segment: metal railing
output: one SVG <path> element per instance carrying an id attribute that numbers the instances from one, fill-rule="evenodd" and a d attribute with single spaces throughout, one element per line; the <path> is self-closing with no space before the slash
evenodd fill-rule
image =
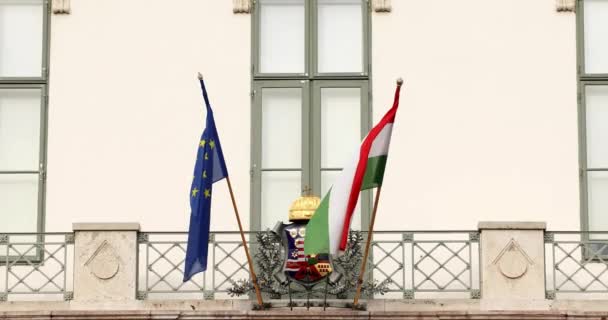
<path id="1" fill-rule="evenodd" d="M 249 275 L 246 257 L 238 232 L 212 232 L 209 241 L 208 271 L 194 275 L 189 281 L 183 282 L 184 267 L 187 239 L 187 232 L 148 232 L 139 234 L 139 275 L 138 298 L 145 299 L 159 297 L 167 297 L 167 294 L 178 294 L 173 297 L 213 299 L 218 298 L 231 298 L 227 295 L 228 290 L 237 279 L 247 279 Z M 248 232 L 246 237 L 254 239 L 252 232 Z"/>
<path id="2" fill-rule="evenodd" d="M 388 297 L 411 299 L 422 297 L 465 297 L 480 298 L 479 281 L 480 277 L 479 260 L 479 233 L 475 231 L 379 231 L 374 233 L 372 248 L 373 279 L 379 281 L 388 281 Z"/>
<path id="3" fill-rule="evenodd" d="M 71 300 L 73 296 L 71 289 L 73 272 L 71 268 L 73 259 L 74 233 L 12 233 L 10 234 L 0 234 L 0 286 L 0 301 L 7 301 L 10 295 L 11 300 L 25 300 L 30 299 L 35 295 L 35 299 L 58 299 Z"/>
<path id="4" fill-rule="evenodd" d="M 384 286 L 382 294 L 375 294 L 374 298 L 412 299 L 417 298 L 480 298 L 480 237 L 478 231 L 376 231 L 373 236 L 370 258 L 368 262 L 368 278 Z M 208 270 L 193 277 L 190 281 L 183 283 L 184 262 L 187 238 L 187 232 L 139 232 L 138 237 L 138 283 L 137 294 L 139 299 L 236 299 L 228 294 L 236 281 L 249 279 L 249 274 L 245 255 L 238 232 L 213 232 L 210 239 Z M 70 300 L 73 296 L 74 233 L 13 233 L 0 235 L 0 301 L 33 300 Z M 545 233 L 545 274 L 547 298 L 608 298 L 608 232 L 579 232 L 559 231 Z M 254 255 L 257 247 L 255 232 L 248 232 L 247 237 Z M 246 294 L 239 299 L 249 298 Z"/>
<path id="5" fill-rule="evenodd" d="M 381 231 L 374 234 L 369 262 L 373 275 L 373 280 L 386 285 L 384 292 L 387 297 L 412 299 L 419 295 L 431 297 L 444 292 L 450 296 L 479 298 L 479 234 L 475 231 Z M 139 281 L 138 298 L 143 299 L 158 297 L 166 298 L 169 293 L 175 298 L 197 297 L 206 299 L 229 298 L 228 290 L 237 280 L 248 279 L 249 275 L 245 254 L 237 232 L 213 232 L 210 239 L 208 271 L 194 276 L 189 282 L 182 282 L 187 238 L 187 232 L 149 232 L 140 234 Z M 256 247 L 254 232 L 249 232 L 247 236 L 254 252 Z"/>
<path id="6" fill-rule="evenodd" d="M 606 298 L 608 293 L 608 232 L 586 232 L 558 231 L 558 232 L 545 232 L 546 288 L 546 297 L 552 299 L 559 297 L 569 298 L 574 294 L 586 293 L 588 297 L 594 297 Z"/>

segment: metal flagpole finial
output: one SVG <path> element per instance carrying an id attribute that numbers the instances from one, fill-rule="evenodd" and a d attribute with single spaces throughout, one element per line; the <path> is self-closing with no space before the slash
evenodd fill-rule
<path id="1" fill-rule="evenodd" d="M 401 77 L 397 79 L 396 82 L 398 86 L 401 86 L 403 83 L 404 82 L 402 78 Z"/>
<path id="2" fill-rule="evenodd" d="M 203 77 L 201 73 L 199 71 L 198 74 L 198 78 L 199 80 L 203 80 Z"/>

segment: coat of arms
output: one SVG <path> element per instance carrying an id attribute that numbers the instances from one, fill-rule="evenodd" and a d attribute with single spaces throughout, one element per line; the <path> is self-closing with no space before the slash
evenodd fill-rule
<path id="1" fill-rule="evenodd" d="M 276 275 L 282 282 L 289 281 L 294 281 L 305 286 L 311 286 L 326 278 L 333 270 L 332 264 L 329 254 L 324 253 L 309 255 L 304 255 L 304 244 L 306 232 L 306 226 L 315 209 L 319 205 L 320 201 L 319 197 L 306 195 L 297 199 L 292 205 L 289 211 L 289 219 L 292 223 L 286 224 L 278 222 L 273 231 L 273 232 L 281 237 L 283 247 L 285 254 L 285 258 L 281 274 Z"/>
<path id="2" fill-rule="evenodd" d="M 283 230 L 278 234 L 282 235 L 284 251 L 286 255 L 284 265 L 282 270 L 287 277 L 302 284 L 313 284 L 323 279 L 332 272 L 333 268 L 328 254 L 304 255 L 304 246 L 306 227 L 306 223 L 297 222 L 290 224 L 280 224 L 279 228 Z"/>

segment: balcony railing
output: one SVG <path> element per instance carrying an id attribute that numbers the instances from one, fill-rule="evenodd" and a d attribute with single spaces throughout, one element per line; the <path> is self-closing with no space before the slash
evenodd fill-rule
<path id="1" fill-rule="evenodd" d="M 37 299 L 64 299 L 68 300 L 72 298 L 72 275 L 74 244 L 74 233 L 16 233 L 14 234 L 0 234 L 0 301 L 6 301 L 9 297 L 13 300 L 31 299 L 33 295 Z"/>
<path id="2" fill-rule="evenodd" d="M 553 298 L 560 297 L 569 298 L 576 294 L 580 296 L 607 298 L 608 294 L 608 232 L 576 232 L 561 231 L 557 232 L 545 232 L 547 298 Z"/>
<path id="3" fill-rule="evenodd" d="M 368 279 L 384 286 L 381 292 L 365 298 L 372 299 L 469 298 L 475 299 L 483 296 L 480 289 L 481 269 L 480 264 L 481 248 L 479 231 L 380 231 L 374 232 L 368 267 Z M 249 273 L 245 255 L 238 232 L 213 232 L 210 239 L 208 271 L 196 275 L 188 282 L 183 282 L 184 261 L 186 249 L 187 232 L 139 232 L 137 250 L 137 299 L 250 299 L 248 294 L 237 297 L 229 294 L 237 281 L 249 279 Z M 17 234 L 0 234 L 0 301 L 33 300 L 69 300 L 73 298 L 74 259 L 74 233 L 21 233 Z M 545 248 L 545 275 L 547 299 L 572 299 L 592 297 L 608 299 L 608 232 L 561 232 L 544 232 Z M 254 255 L 259 248 L 255 232 L 248 232 L 249 245 Z M 281 296 L 267 294 L 267 298 L 277 298 Z"/>

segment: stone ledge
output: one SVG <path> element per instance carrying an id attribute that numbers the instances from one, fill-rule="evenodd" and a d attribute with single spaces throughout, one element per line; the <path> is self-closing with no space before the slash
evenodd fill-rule
<path id="1" fill-rule="evenodd" d="M 129 311 L 122 310 L 112 311 L 79 311 L 23 312 L 0 312 L 0 319 L 55 319 L 59 320 L 78 319 L 116 320 L 129 319 L 193 319 L 231 319 L 235 320 L 260 319 L 323 319 L 330 320 L 353 319 L 403 319 L 408 320 L 431 319 L 470 320 L 488 319 L 505 320 L 548 319 L 560 320 L 575 319 L 604 319 L 608 316 L 608 312 L 577 312 L 543 311 L 510 311 L 478 312 L 455 311 L 417 312 L 380 312 L 376 311 L 366 312 L 356 312 L 348 310 L 296 310 L 292 311 L 288 310 L 256 311 L 137 311 L 133 310 Z"/>
<path id="2" fill-rule="evenodd" d="M 590 297 L 576 300 L 568 299 L 546 300 L 492 300 L 488 301 L 475 299 L 378 299 L 364 301 L 368 307 L 368 312 L 388 314 L 399 313 L 405 314 L 420 313 L 432 314 L 455 313 L 467 313 L 482 314 L 495 312 L 497 304 L 501 306 L 499 310 L 508 313 L 560 313 L 577 314 L 581 312 L 588 314 L 592 312 L 608 316 L 608 300 Z M 160 314 L 164 313 L 177 314 L 188 312 L 238 313 L 257 312 L 252 310 L 252 301 L 244 299 L 211 300 L 193 299 L 151 299 L 149 300 L 123 301 L 100 301 L 96 302 L 70 301 L 12 301 L 0 302 L 0 319 L 7 314 L 33 313 L 44 315 L 80 312 L 88 313 L 95 312 L 108 312 L 117 314 L 128 312 L 132 314 L 141 313 L 151 313 Z M 328 312 L 348 312 L 348 309 L 328 308 Z M 274 308 L 273 312 L 289 311 L 289 308 Z M 294 308 L 294 312 L 306 311 L 304 307 Z M 268 300 L 267 302 L 285 302 L 285 300 Z M 312 307 L 312 311 L 322 311 L 322 308 Z"/>
<path id="3" fill-rule="evenodd" d="M 140 231 L 140 223 L 125 222 L 127 223 L 73 223 L 73 230 L 76 231 Z"/>
<path id="4" fill-rule="evenodd" d="M 539 222 L 517 221 L 480 221 L 478 224 L 478 229 L 481 230 L 546 230 L 546 222 Z"/>

